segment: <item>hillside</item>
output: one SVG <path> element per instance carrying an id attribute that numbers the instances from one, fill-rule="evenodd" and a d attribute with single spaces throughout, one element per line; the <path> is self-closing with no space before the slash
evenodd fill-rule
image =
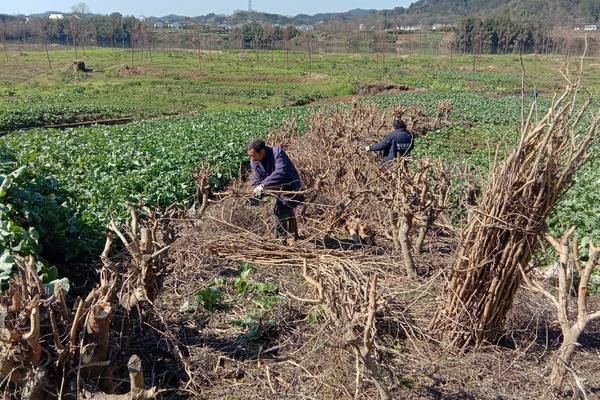
<path id="1" fill-rule="evenodd" d="M 363 17 L 376 15 L 379 11 L 377 10 L 354 9 L 349 11 L 337 13 L 320 13 L 313 15 L 303 14 L 299 14 L 295 16 L 288 16 L 258 11 L 249 12 L 247 11 L 237 11 L 231 15 L 221 15 L 212 13 L 201 16 L 190 17 L 174 15 L 170 15 L 161 17 L 153 17 L 145 18 L 147 22 L 154 23 L 163 21 L 167 21 L 173 23 L 177 22 L 182 24 L 195 23 L 210 23 L 234 25 L 255 21 L 262 23 L 266 23 L 284 25 L 311 25 L 335 19 L 347 20 L 359 17 Z"/>
<path id="2" fill-rule="evenodd" d="M 419 20 L 426 21 L 437 21 L 442 20 L 450 22 L 466 15 L 495 16 L 506 16 L 512 19 L 523 19 L 541 21 L 551 21 L 556 24 L 580 22 L 585 23 L 597 22 L 600 14 L 600 1 L 596 0 L 513 0 L 509 1 L 495 0 L 418 0 L 406 9 L 395 9 L 395 13 L 409 17 L 415 17 Z"/>

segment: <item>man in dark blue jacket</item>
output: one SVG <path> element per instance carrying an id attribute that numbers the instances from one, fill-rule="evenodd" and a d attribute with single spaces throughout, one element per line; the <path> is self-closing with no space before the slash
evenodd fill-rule
<path id="1" fill-rule="evenodd" d="M 385 163 L 393 160 L 399 157 L 407 156 L 411 152 L 414 143 L 412 134 L 407 131 L 405 122 L 400 119 L 394 120 L 394 128 L 395 130 L 390 133 L 380 142 L 365 148 L 366 151 L 383 151 L 383 162 Z"/>
<path id="2" fill-rule="evenodd" d="M 255 139 L 248 142 L 247 152 L 251 160 L 251 167 L 254 173 L 252 183 L 254 196 L 260 198 L 265 188 L 290 192 L 296 192 L 302 190 L 302 184 L 299 173 L 290 159 L 282 148 L 267 146 L 263 139 Z M 291 193 L 279 196 L 275 203 L 274 212 L 277 239 L 286 244 L 288 235 L 292 235 L 293 239 L 298 239 L 298 228 L 294 209 L 304 200 L 304 195 Z"/>

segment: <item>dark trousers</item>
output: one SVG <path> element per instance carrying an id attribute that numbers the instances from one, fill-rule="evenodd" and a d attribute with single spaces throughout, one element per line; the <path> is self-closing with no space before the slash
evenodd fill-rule
<path id="1" fill-rule="evenodd" d="M 295 214 L 295 208 L 299 204 L 297 201 L 285 198 L 281 198 L 276 201 L 273 213 L 276 227 L 276 238 L 281 241 L 286 241 L 288 236 L 291 235 L 294 239 L 298 239 L 298 229 L 297 220 Z"/>

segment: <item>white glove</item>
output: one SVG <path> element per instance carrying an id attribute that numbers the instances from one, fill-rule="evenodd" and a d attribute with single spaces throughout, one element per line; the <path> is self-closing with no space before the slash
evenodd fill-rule
<path id="1" fill-rule="evenodd" d="M 264 190 L 264 186 L 263 185 L 259 185 L 253 189 L 253 192 L 254 196 L 259 197 L 261 196 Z"/>
<path id="2" fill-rule="evenodd" d="M 368 152 L 369 150 L 370 152 L 370 146 L 367 146 L 363 149 Z"/>

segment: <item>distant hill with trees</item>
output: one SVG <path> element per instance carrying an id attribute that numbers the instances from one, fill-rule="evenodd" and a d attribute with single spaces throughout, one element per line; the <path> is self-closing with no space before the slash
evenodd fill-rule
<path id="1" fill-rule="evenodd" d="M 579 23 L 598 23 L 600 19 L 600 0 L 457 0 L 419 0 L 406 7 L 398 7 L 391 10 L 381 10 L 371 14 L 346 19 L 354 25 L 364 24 L 370 27 L 392 29 L 397 26 L 407 25 L 411 26 L 421 24 L 456 24 L 466 17 L 493 18 L 507 18 L 514 21 L 550 24 L 554 26 L 569 26 Z"/>
<path id="2" fill-rule="evenodd" d="M 600 0 L 473 0 L 418 0 L 405 9 L 395 9 L 399 12 L 425 20 L 442 19 L 449 21 L 456 21 L 465 16 L 498 17 L 505 17 L 515 20 L 533 20 L 538 21 L 572 23 L 578 22 L 585 23 L 596 23 L 600 18 Z"/>
<path id="3" fill-rule="evenodd" d="M 443 30 L 451 30 L 455 33 L 446 35 L 443 46 L 462 52 L 477 53 L 509 53 L 518 51 L 548 53 L 564 52 L 574 47 L 572 38 L 576 24 L 598 24 L 600 17 L 600 0 L 419 0 L 407 7 L 398 7 L 391 10 L 356 9 L 345 12 L 289 16 L 253 11 L 237 11 L 230 15 L 209 14 L 193 17 L 174 15 L 142 18 L 118 14 L 100 15 L 91 13 L 83 2 L 68 13 L 54 11 L 31 15 L 0 15 L 0 48 L 6 48 L 5 43 L 16 43 L 20 50 L 21 44 L 36 43 L 47 48 L 49 44 L 61 44 L 73 47 L 77 56 L 79 47 L 84 54 L 85 47 L 94 45 L 129 47 L 133 49 L 169 48 L 174 47 L 192 48 L 197 50 L 221 48 L 290 49 L 290 45 L 297 47 L 329 49 L 379 51 L 396 49 L 405 39 L 398 38 L 403 34 L 427 29 L 436 24 Z"/>

